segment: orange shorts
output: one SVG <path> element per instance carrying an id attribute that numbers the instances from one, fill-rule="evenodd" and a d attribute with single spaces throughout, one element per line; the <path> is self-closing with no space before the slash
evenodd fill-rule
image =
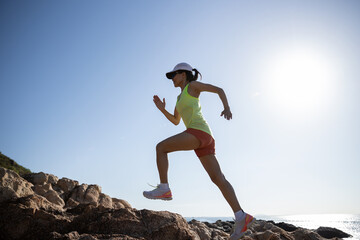
<path id="1" fill-rule="evenodd" d="M 191 128 L 188 128 L 185 132 L 189 133 L 193 135 L 198 139 L 200 140 L 200 146 L 196 149 L 194 150 L 196 154 L 199 158 L 207 155 L 214 154 L 215 154 L 215 141 L 212 136 L 207 133 L 203 131 Z"/>

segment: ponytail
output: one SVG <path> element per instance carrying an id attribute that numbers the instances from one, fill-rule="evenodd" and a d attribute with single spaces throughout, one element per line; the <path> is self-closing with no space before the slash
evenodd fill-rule
<path id="1" fill-rule="evenodd" d="M 201 80 L 202 78 L 202 76 L 200 72 L 195 68 L 193 70 L 195 73 L 194 77 L 193 75 L 193 79 L 195 82 L 198 78 L 198 75 L 200 75 Z"/>
<path id="2" fill-rule="evenodd" d="M 191 70 L 195 72 L 194 76 L 192 73 L 193 72 L 187 71 L 186 72 L 185 70 L 187 79 L 190 83 L 192 81 L 196 81 L 196 79 L 197 81 L 199 74 L 202 80 L 202 76 L 201 74 L 198 70 L 194 68 L 194 69 Z"/>

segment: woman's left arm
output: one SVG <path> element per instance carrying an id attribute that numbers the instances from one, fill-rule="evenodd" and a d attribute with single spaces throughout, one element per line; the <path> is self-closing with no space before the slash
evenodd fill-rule
<path id="1" fill-rule="evenodd" d="M 224 109 L 221 114 L 221 116 L 225 116 L 223 117 L 228 120 L 232 119 L 232 115 L 227 99 L 226 95 L 223 89 L 213 85 L 209 84 L 202 83 L 200 82 L 195 81 L 191 82 L 191 87 L 194 92 L 198 95 L 202 92 L 208 92 L 217 93 L 219 96 L 223 104 L 224 108 Z"/>

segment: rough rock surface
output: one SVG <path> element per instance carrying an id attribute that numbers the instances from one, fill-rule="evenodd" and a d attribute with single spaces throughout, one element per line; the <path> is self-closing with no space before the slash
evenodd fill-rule
<path id="1" fill-rule="evenodd" d="M 325 238 L 332 238 L 336 237 L 341 238 L 347 238 L 352 236 L 342 231 L 335 228 L 325 227 L 319 227 L 316 231 L 318 234 Z"/>
<path id="2" fill-rule="evenodd" d="M 65 178 L 59 179 L 51 174 L 41 173 L 30 174 L 22 177 L 10 170 L 0 168 L 0 239 L 78 239 L 85 240 L 108 239 L 149 240 L 166 239 L 183 240 L 187 239 L 202 240 L 221 240 L 228 239 L 234 222 L 223 222 L 219 220 L 215 223 L 200 222 L 195 220 L 187 222 L 181 215 L 165 211 L 137 210 L 124 200 L 112 198 L 101 192 L 101 187 L 94 185 L 80 184 L 76 181 Z M 294 227 L 287 231 L 283 229 L 290 227 L 284 223 L 277 226 L 274 222 L 257 220 L 247 232 L 243 239 L 250 240 L 302 240 L 306 239 L 313 240 L 321 240 L 326 239 L 318 235 L 323 231 L 315 231 Z"/>
<path id="3" fill-rule="evenodd" d="M 19 176 L 16 172 L 0 167 L 0 202 L 2 202 L 10 199 L 14 199 L 30 195 L 34 193 L 32 189 L 33 184 L 30 183 Z"/>

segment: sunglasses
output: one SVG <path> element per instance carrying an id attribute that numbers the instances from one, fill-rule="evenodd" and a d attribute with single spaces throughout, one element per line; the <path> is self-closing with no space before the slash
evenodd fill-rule
<path id="1" fill-rule="evenodd" d="M 173 74 L 172 80 L 177 74 L 184 72 L 182 71 L 175 71 Z"/>

